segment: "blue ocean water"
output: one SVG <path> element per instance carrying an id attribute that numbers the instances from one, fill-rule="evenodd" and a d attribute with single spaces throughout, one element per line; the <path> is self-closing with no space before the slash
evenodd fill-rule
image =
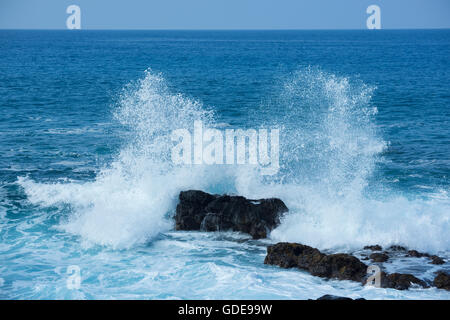
<path id="1" fill-rule="evenodd" d="M 409 272 L 430 281 L 438 269 L 450 270 L 450 194 L 450 30 L 364 31 L 20 31 L 0 31 L 0 249 L 0 299 L 88 299 L 135 298 L 140 299 L 235 298 L 275 299 L 316 298 L 326 293 L 376 299 L 450 299 L 449 293 L 434 288 L 403 291 L 363 287 L 347 281 L 326 281 L 295 270 L 285 270 L 263 264 L 267 244 L 282 241 L 296 241 L 333 252 L 344 251 L 360 255 L 362 246 L 378 243 L 384 246 L 394 244 L 438 254 L 448 260 L 442 267 L 429 264 L 425 258 L 402 258 L 384 266 L 389 271 Z M 274 177 L 262 177 L 246 166 L 212 166 L 174 167 L 170 161 L 170 130 L 192 127 L 195 119 L 219 128 L 280 127 L 280 172 Z M 174 232 L 172 218 L 179 191 L 193 188 L 218 193 L 235 193 L 254 198 L 279 196 L 291 210 L 268 240 L 256 241 L 238 233 Z M 69 266 L 78 266 L 81 273 L 81 288 L 74 290 L 67 286 Z"/>

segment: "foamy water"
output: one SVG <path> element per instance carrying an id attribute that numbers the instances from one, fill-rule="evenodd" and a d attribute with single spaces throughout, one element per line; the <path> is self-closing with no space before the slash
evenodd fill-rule
<path id="1" fill-rule="evenodd" d="M 27 145 L 5 145 L 5 158 L 21 153 L 22 159 L 3 169 L 15 179 L 5 180 L 0 186 L 0 258 L 7 263 L 0 265 L 0 299 L 49 298 L 94 299 L 98 298 L 217 299 L 310 299 L 326 294 L 373 299 L 450 299 L 449 292 L 434 288 L 403 291 L 365 287 L 348 281 L 327 281 L 298 270 L 287 270 L 263 264 L 267 245 L 280 241 L 300 242 L 330 252 L 350 252 L 361 258 L 362 246 L 376 244 L 384 246 L 397 244 L 449 258 L 450 197 L 446 183 L 433 184 L 422 178 L 442 174 L 432 166 L 444 164 L 445 153 L 440 161 L 412 158 L 406 167 L 392 160 L 391 152 L 405 152 L 384 131 L 386 127 L 396 130 L 413 127 L 409 125 L 390 126 L 378 120 L 387 114 L 373 102 L 378 89 L 353 73 L 331 72 L 319 67 L 297 67 L 274 81 L 273 90 L 266 96 L 249 99 L 258 106 L 251 110 L 232 108 L 225 110 L 206 103 L 192 90 L 188 93 L 167 80 L 171 76 L 149 69 L 122 89 L 111 93 L 113 102 L 111 122 L 104 110 L 92 112 L 100 121 L 72 127 L 72 114 L 64 124 L 58 122 L 58 113 L 27 115 L 34 122 L 45 120 L 50 127 L 38 128 L 33 145 L 44 145 L 40 151 L 28 156 Z M 254 241 L 244 234 L 232 233 L 175 232 L 172 218 L 180 190 L 197 189 L 213 193 L 239 194 L 251 198 L 277 197 L 283 200 L 290 210 L 266 240 Z M 274 176 L 260 176 L 257 167 L 248 165 L 174 165 L 171 160 L 171 131 L 181 128 L 192 129 L 196 119 L 211 128 L 280 128 L 280 171 Z M 384 265 L 389 272 L 407 272 L 431 282 L 437 270 L 450 270 L 449 263 L 439 266 L 432 265 L 425 259 L 403 257 Z M 82 284 L 79 290 L 69 290 L 66 284 L 67 268 L 73 264 L 81 268 Z M 69 146 L 86 137 L 83 147 L 60 147 L 52 140 L 45 146 L 46 139 L 63 139 Z M 240 99 L 239 89 L 233 89 L 232 101 Z M 245 83 L 245 74 L 232 78 Z M 426 168 L 419 174 L 410 167 Z M 114 148 L 108 145 L 108 138 L 114 141 Z"/>
<path id="2" fill-rule="evenodd" d="M 342 78 L 311 68 L 294 74 L 291 80 L 284 84 L 284 91 L 278 103 L 288 107 L 275 115 L 283 124 L 281 145 L 283 149 L 281 158 L 282 170 L 276 177 L 264 177 L 249 166 L 231 165 L 210 165 L 174 166 L 170 159 L 170 151 L 174 144 L 170 139 L 171 131 L 180 128 L 191 128 L 194 120 L 201 120 L 215 126 L 212 113 L 203 109 L 202 104 L 169 91 L 161 75 L 155 75 L 149 70 L 143 79 L 129 86 L 123 93 L 115 115 L 116 119 L 131 130 L 130 139 L 112 164 L 102 170 L 93 182 L 41 184 L 22 176 L 19 181 L 32 203 L 49 206 L 65 203 L 73 208 L 72 214 L 59 227 L 66 231 L 81 236 L 81 240 L 117 248 L 127 248 L 150 241 L 160 233 L 170 230 L 173 224 L 171 218 L 180 191 L 194 188 L 212 192 L 241 194 L 250 198 L 278 197 L 287 203 L 291 211 L 270 237 L 277 241 L 295 241 L 325 249 L 340 248 L 357 249 L 372 242 L 383 245 L 398 244 L 435 253 L 450 248 L 450 239 L 447 233 L 450 223 L 447 213 L 450 208 L 449 198 L 443 195 L 439 198 L 409 198 L 404 195 L 393 195 L 381 185 L 371 193 L 365 190 L 386 143 L 378 136 L 372 119 L 377 110 L 370 106 L 370 96 L 373 89 L 361 84 L 352 85 L 348 78 Z M 306 124 L 297 122 L 300 117 Z M 266 123 L 275 121 L 269 118 Z"/>

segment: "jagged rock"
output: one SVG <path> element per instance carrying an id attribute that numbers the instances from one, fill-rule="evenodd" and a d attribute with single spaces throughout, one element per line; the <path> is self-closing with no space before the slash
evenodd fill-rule
<path id="1" fill-rule="evenodd" d="M 408 252 L 408 256 L 413 257 L 419 257 L 417 258 L 424 257 L 430 257 L 430 255 L 426 253 L 422 253 L 417 251 L 418 250 L 409 250 Z"/>
<path id="2" fill-rule="evenodd" d="M 277 265 L 284 268 L 290 268 L 295 267 L 309 272 L 313 275 L 325 278 L 333 278 L 343 280 L 351 280 L 361 282 L 366 275 L 367 266 L 354 256 L 340 253 L 327 255 L 314 248 L 305 245 L 294 243 L 278 243 L 267 248 L 267 254 L 264 264 Z"/>
<path id="3" fill-rule="evenodd" d="M 388 249 L 388 250 L 393 251 L 405 251 L 408 250 L 404 247 L 399 245 L 391 245 Z"/>
<path id="4" fill-rule="evenodd" d="M 450 274 L 446 273 L 441 271 L 442 272 L 438 272 L 437 275 L 434 280 L 433 283 L 434 286 L 440 289 L 450 290 Z"/>
<path id="5" fill-rule="evenodd" d="M 324 295 L 316 299 L 317 300 L 330 300 L 347 301 L 353 301 L 353 299 L 352 298 L 339 296 L 332 295 L 326 294 L 328 295 Z M 354 300 L 366 300 L 363 298 L 358 298 Z"/>
<path id="6" fill-rule="evenodd" d="M 224 231 L 229 230 L 249 233 L 254 239 L 265 238 L 270 231 L 280 224 L 280 215 L 288 211 L 288 209 L 280 199 L 273 198 L 269 199 L 251 200 L 245 198 L 241 196 L 217 195 L 212 195 L 198 190 L 180 191 L 179 200 L 179 204 L 177 205 L 175 217 L 175 230 L 182 230 Z"/>
<path id="7" fill-rule="evenodd" d="M 383 248 L 379 245 L 368 245 L 370 246 L 366 246 L 362 249 L 366 250 L 379 251 L 383 250 L 381 249 Z"/>
<path id="8" fill-rule="evenodd" d="M 373 253 L 368 257 L 374 262 L 386 262 L 389 258 L 390 257 L 386 254 L 382 253 Z"/>
<path id="9" fill-rule="evenodd" d="M 445 261 L 441 258 L 438 256 L 434 255 L 430 257 L 432 259 L 431 264 L 440 265 L 445 263 Z"/>
<path id="10" fill-rule="evenodd" d="M 332 278 L 342 280 L 351 280 L 363 283 L 366 278 L 367 266 L 356 258 L 347 254 L 332 254 L 328 255 L 321 252 L 317 249 L 304 245 L 296 243 L 284 243 L 282 242 L 268 247 L 267 251 L 267 255 L 264 262 L 266 264 L 277 265 L 284 268 L 291 268 L 295 267 L 309 272 L 313 275 L 325 278 Z M 399 290 L 405 290 L 414 285 L 425 288 L 428 287 L 427 283 L 410 274 L 393 273 L 389 274 L 381 271 L 381 287 L 386 288 L 393 288 Z M 450 275 L 443 273 L 438 275 L 435 280 L 434 285 L 444 288 L 450 288 Z M 329 295 L 325 295 L 323 301 Z M 384 253 L 377 253 L 386 256 Z"/>
<path id="11" fill-rule="evenodd" d="M 386 274 L 385 272 L 381 272 L 381 287 L 386 288 L 393 288 L 399 290 L 406 290 L 410 288 L 414 284 L 426 288 L 429 286 L 423 281 L 410 274 L 402 274 L 398 273 Z"/>
<path id="12" fill-rule="evenodd" d="M 191 191 L 180 192 L 179 197 L 179 203 L 176 208 L 175 223 L 175 230 L 199 230 L 203 220 L 206 214 L 205 209 L 207 205 L 211 202 L 216 199 L 216 196 L 200 191 L 189 190 Z"/>
<path id="13" fill-rule="evenodd" d="M 417 250 L 409 250 L 407 256 L 410 257 L 418 257 L 416 258 L 425 257 L 430 258 L 432 261 L 429 263 L 439 265 L 441 264 L 444 264 L 445 262 L 442 258 L 436 255 L 431 255 L 427 253 L 418 252 Z"/>

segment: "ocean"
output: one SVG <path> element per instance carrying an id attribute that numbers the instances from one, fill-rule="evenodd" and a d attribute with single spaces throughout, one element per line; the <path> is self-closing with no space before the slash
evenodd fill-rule
<path id="1" fill-rule="evenodd" d="M 446 258 L 445 265 L 432 265 L 424 258 L 401 257 L 382 266 L 389 272 L 407 272 L 430 282 L 438 270 L 450 271 L 450 30 L 269 31 L 43 31 L 0 30 L 0 299 L 315 299 L 325 294 L 371 299 L 450 299 L 450 292 L 434 288 L 399 290 L 367 287 L 354 282 L 320 279 L 302 271 L 263 265 L 267 245 L 281 241 L 299 242 L 329 252 L 346 252 L 361 257 L 363 245 L 400 245 Z M 171 159 L 171 131 L 183 128 L 191 130 L 196 119 L 213 128 L 279 128 L 280 168 L 276 175 L 261 176 L 252 165 L 174 165 Z M 290 210 L 267 239 L 253 240 L 247 235 L 234 232 L 198 232 L 174 231 L 173 215 L 180 191 L 192 189 L 241 195 L 254 199 L 278 196 Z M 70 282 L 76 273 L 78 282 Z"/>

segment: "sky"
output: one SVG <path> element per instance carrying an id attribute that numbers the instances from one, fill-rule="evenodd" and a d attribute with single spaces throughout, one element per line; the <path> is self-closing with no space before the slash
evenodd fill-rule
<path id="1" fill-rule="evenodd" d="M 0 29 L 65 29 L 68 16 L 65 9 L 70 5 L 78 5 L 81 10 L 81 29 L 88 29 L 366 29 L 366 21 L 369 16 L 366 12 L 368 5 L 378 5 L 381 10 L 381 29 L 395 29 L 450 28 L 450 0 L 124 0 L 120 1 L 112 0 L 0 0 Z"/>

